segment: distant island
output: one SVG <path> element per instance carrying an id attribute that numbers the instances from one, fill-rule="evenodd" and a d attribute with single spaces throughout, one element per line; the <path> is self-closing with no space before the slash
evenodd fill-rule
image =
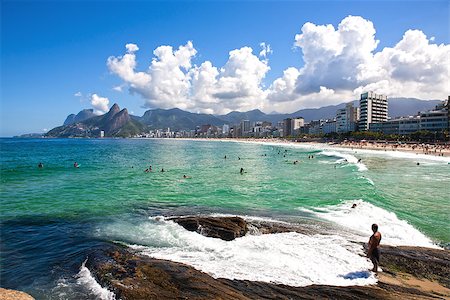
<path id="1" fill-rule="evenodd" d="M 50 130 L 44 134 L 28 134 L 17 136 L 24 138 L 55 137 L 64 138 L 85 137 L 89 138 L 98 137 L 133 137 L 146 136 L 155 137 L 157 132 L 181 132 L 173 137 L 191 136 L 193 131 L 214 127 L 232 126 L 246 120 L 253 123 L 258 122 L 264 122 L 274 127 L 284 119 L 302 117 L 306 123 L 315 120 L 330 119 L 334 117 L 337 110 L 345 107 L 347 103 L 311 109 L 304 109 L 291 113 L 282 114 L 278 113 L 272 114 L 267 114 L 257 109 L 245 112 L 234 111 L 224 115 L 201 114 L 188 112 L 177 108 L 169 109 L 154 109 L 148 110 L 141 116 L 129 115 L 127 108 L 121 109 L 115 103 L 105 115 L 96 115 L 92 109 L 85 109 L 76 114 L 69 114 L 63 124 Z M 421 100 L 413 98 L 389 98 L 389 116 L 394 117 L 405 116 L 417 114 L 417 112 L 431 109 L 442 101 L 436 100 Z"/>

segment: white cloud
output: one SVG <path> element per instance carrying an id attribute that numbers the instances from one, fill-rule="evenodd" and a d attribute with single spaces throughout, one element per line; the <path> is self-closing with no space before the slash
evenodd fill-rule
<path id="1" fill-rule="evenodd" d="M 214 66 L 208 61 L 203 62 L 200 66 L 192 65 L 192 59 L 198 52 L 190 41 L 185 45 L 180 47 L 176 50 L 169 46 L 161 46 L 155 49 L 153 53 L 155 56 L 146 72 L 139 72 L 135 70 L 137 65 L 135 53 L 129 49 L 138 49 L 138 47 L 127 47 L 128 53 L 120 57 L 109 57 L 107 63 L 110 71 L 122 78 L 130 87 L 130 92 L 139 94 L 145 98 L 145 107 L 173 108 L 171 107 L 206 112 L 227 112 L 234 109 L 249 109 L 260 106 L 259 101 L 265 99 L 265 92 L 262 87 L 262 81 L 269 69 L 267 60 L 261 60 L 255 55 L 251 47 L 244 47 L 230 51 L 227 63 L 220 69 Z M 269 51 L 271 46 L 265 46 L 266 55 Z"/>
<path id="2" fill-rule="evenodd" d="M 77 92 L 73 95 L 76 97 L 82 97 L 82 93 L 81 92 Z"/>
<path id="3" fill-rule="evenodd" d="M 260 45 L 260 46 L 262 49 L 259 54 L 260 57 L 266 58 L 268 55 L 273 53 L 273 49 L 272 51 L 270 44 L 266 44 L 265 42 L 261 42 Z"/>
<path id="4" fill-rule="evenodd" d="M 198 52 L 190 41 L 176 49 L 169 46 L 161 46 L 155 49 L 150 64 L 145 71 L 137 71 L 136 53 L 140 48 L 135 44 L 126 44 L 126 54 L 116 57 L 109 57 L 107 63 L 109 70 L 123 80 L 123 86 L 113 88 L 120 91 L 122 87 L 128 86 L 130 92 L 139 94 L 144 98 L 146 107 L 170 108 L 175 107 L 197 112 L 218 113 L 225 113 L 231 110 L 246 110 L 258 108 L 267 111 L 293 111 L 302 108 L 335 104 L 358 98 L 360 93 L 368 90 L 396 97 L 441 98 L 450 93 L 450 67 L 446 62 L 450 61 L 450 45 L 434 45 L 434 37 L 428 38 L 421 30 L 408 30 L 397 44 L 377 50 L 379 42 L 376 38 L 375 25 L 370 21 L 358 16 L 347 16 L 335 28 L 332 24 L 319 25 L 308 22 L 301 27 L 301 32 L 294 36 L 294 46 L 301 50 L 303 65 L 299 62 L 298 67 L 288 67 L 281 76 L 265 87 L 263 81 L 270 69 L 267 56 L 272 53 L 271 45 L 264 43 L 260 43 L 261 50 L 254 54 L 252 48 L 244 47 L 230 51 L 227 62 L 220 68 L 209 61 L 203 61 L 196 65 L 192 62 Z"/>
<path id="5" fill-rule="evenodd" d="M 100 113 L 106 113 L 108 110 L 109 99 L 105 97 L 102 97 L 96 94 L 92 94 L 91 97 L 91 105 Z"/>
<path id="6" fill-rule="evenodd" d="M 124 85 L 117 85 L 119 86 L 114 86 L 112 89 L 115 91 L 120 92 L 124 91 L 123 90 Z"/>

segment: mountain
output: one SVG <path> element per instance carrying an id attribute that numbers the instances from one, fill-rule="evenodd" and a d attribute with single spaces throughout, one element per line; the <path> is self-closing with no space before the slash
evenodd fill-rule
<path id="1" fill-rule="evenodd" d="M 243 112 L 233 111 L 225 115 L 218 116 L 219 118 L 228 122 L 229 123 L 234 124 L 238 123 L 243 120 L 258 121 L 262 121 L 268 119 L 268 115 L 257 109 L 249 111 L 245 112 Z"/>
<path id="2" fill-rule="evenodd" d="M 388 98 L 389 105 L 388 110 L 389 116 L 393 118 L 402 116 L 406 116 L 415 115 L 421 111 L 431 110 L 435 108 L 435 106 L 442 102 L 442 100 L 429 100 L 427 101 L 414 98 Z"/>
<path id="3" fill-rule="evenodd" d="M 162 129 L 169 128 L 172 130 L 191 130 L 196 128 L 196 126 L 207 124 L 218 126 L 224 124 L 224 120 L 220 119 L 214 115 L 206 114 L 198 114 L 185 111 L 176 108 L 166 110 L 164 109 L 159 109 L 147 110 L 142 117 L 137 117 L 133 116 L 134 119 L 139 121 L 152 129 Z"/>
<path id="4" fill-rule="evenodd" d="M 130 137 L 141 133 L 146 130 L 145 126 L 141 123 L 131 118 L 126 108 L 121 111 L 117 104 L 114 104 L 106 114 L 89 118 L 80 122 L 70 124 L 57 127 L 49 131 L 46 135 L 48 137 L 99 137 L 101 131 L 104 131 L 105 136 L 110 137 Z"/>
<path id="5" fill-rule="evenodd" d="M 257 109 L 245 112 L 240 112 L 234 111 L 224 115 L 198 114 L 185 111 L 177 108 L 169 109 L 157 109 L 147 110 L 142 117 L 129 115 L 127 109 L 120 110 L 118 105 L 114 104 L 106 114 L 99 116 L 95 116 L 92 109 L 86 109 L 81 111 L 76 115 L 69 115 L 63 125 L 55 128 L 48 132 L 45 136 L 52 137 L 96 137 L 100 136 L 100 131 L 104 130 L 105 136 L 116 137 L 114 136 L 127 137 L 134 136 L 148 131 L 148 129 L 164 129 L 169 128 L 174 131 L 185 130 L 191 130 L 199 126 L 208 124 L 218 126 L 225 124 L 238 124 L 241 120 L 260 121 L 268 121 L 275 125 L 279 121 L 281 121 L 286 118 L 303 117 L 306 122 L 313 120 L 334 118 L 338 109 L 345 107 L 346 103 L 318 108 L 302 109 L 293 113 L 279 114 L 281 113 L 267 114 Z M 413 98 L 389 98 L 389 116 L 393 118 L 401 116 L 415 115 L 420 111 L 432 109 L 442 101 L 436 100 L 425 101 Z M 352 101 L 355 106 L 359 106 L 359 100 Z"/>
<path id="6" fill-rule="evenodd" d="M 77 114 L 78 115 L 72 114 L 68 115 L 66 119 L 63 124 L 64 125 L 68 125 L 84 121 L 85 120 L 95 116 L 93 109 L 85 109 L 81 111 Z"/>
<path id="7" fill-rule="evenodd" d="M 306 123 L 312 120 L 325 119 L 331 119 L 335 117 L 338 109 L 344 108 L 347 103 L 342 103 L 337 105 L 333 105 L 317 108 L 302 109 L 293 113 L 279 114 L 266 114 L 256 109 L 248 112 L 232 112 L 226 115 L 219 115 L 216 117 L 227 121 L 232 124 L 236 124 L 243 120 L 250 120 L 251 122 L 260 121 L 269 121 L 274 124 L 286 118 L 304 117 Z M 389 116 L 393 118 L 401 116 L 415 115 L 420 111 L 431 110 L 442 101 L 438 100 L 422 100 L 414 98 L 389 98 Z M 353 101 L 354 106 L 359 106 L 359 100 Z"/>

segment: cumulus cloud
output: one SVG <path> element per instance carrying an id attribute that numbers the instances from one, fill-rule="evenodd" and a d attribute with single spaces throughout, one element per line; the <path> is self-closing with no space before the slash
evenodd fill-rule
<path id="1" fill-rule="evenodd" d="M 197 52 L 191 41 L 175 50 L 170 46 L 160 46 L 153 51 L 154 56 L 147 71 L 143 72 L 136 71 L 136 57 L 135 52 L 139 47 L 126 45 L 127 53 L 122 56 L 108 58 L 107 64 L 111 72 L 117 75 L 130 86 L 130 92 L 139 94 L 145 98 L 145 107 L 155 107 L 168 108 L 177 107 L 184 109 L 206 112 L 225 112 L 235 109 L 245 109 L 260 105 L 259 101 L 265 99 L 265 92 L 262 86 L 262 81 L 269 69 L 267 59 L 261 60 L 255 55 L 251 47 L 244 47 L 230 51 L 228 60 L 222 68 L 215 67 L 210 61 L 205 61 L 199 66 L 192 64 L 192 60 Z M 264 45 L 265 56 L 271 51 L 269 46 Z"/>
<path id="2" fill-rule="evenodd" d="M 93 108 L 97 110 L 98 113 L 105 113 L 108 111 L 109 99 L 105 97 L 102 97 L 96 94 L 92 94 L 91 97 L 90 101 Z"/>
<path id="3" fill-rule="evenodd" d="M 375 52 L 379 42 L 375 37 L 376 31 L 372 22 L 356 16 L 348 16 L 342 20 L 336 29 L 331 25 L 316 25 L 309 22 L 302 26 L 301 33 L 295 36 L 295 45 L 302 50 L 305 65 L 300 69 L 295 91 L 301 95 L 308 95 L 317 92 L 323 86 L 340 92 L 353 91 L 353 97 L 357 98 L 360 93 L 369 90 L 395 97 L 440 98 L 449 93 L 449 64 L 442 62 L 449 61 L 450 45 L 439 45 L 433 44 L 434 38 L 428 39 L 421 30 L 408 30 L 394 47 L 386 47 L 379 52 Z"/>
<path id="4" fill-rule="evenodd" d="M 81 92 L 77 92 L 73 95 L 76 97 L 82 97 L 82 93 Z"/>
<path id="5" fill-rule="evenodd" d="M 272 52 L 271 46 L 264 42 L 259 45 L 261 49 L 255 53 L 251 47 L 244 47 L 230 51 L 227 62 L 222 66 L 216 66 L 210 61 L 206 60 L 197 65 L 193 63 L 197 51 L 191 41 L 175 49 L 170 46 L 160 46 L 154 50 L 150 65 L 143 71 L 138 70 L 136 55 L 139 48 L 136 44 L 127 44 L 125 55 L 108 57 L 107 63 L 109 70 L 124 81 L 117 90 L 127 86 L 130 92 L 141 95 L 145 100 L 144 106 L 166 108 L 177 107 L 195 112 L 224 113 L 234 110 L 247 110 L 257 108 L 267 111 L 292 111 L 304 108 L 335 104 L 359 98 L 359 94 L 370 90 L 393 97 L 413 97 L 426 99 L 441 98 L 450 93 L 449 73 L 450 45 L 436 45 L 433 37 L 428 38 L 421 30 L 408 30 L 397 44 L 377 50 L 380 41 L 376 39 L 375 25 L 370 21 L 358 16 L 347 16 L 338 25 L 305 23 L 294 37 L 294 46 L 300 49 L 299 65 L 285 68 L 282 76 L 265 86 L 263 81 L 270 69 L 268 57 Z"/>

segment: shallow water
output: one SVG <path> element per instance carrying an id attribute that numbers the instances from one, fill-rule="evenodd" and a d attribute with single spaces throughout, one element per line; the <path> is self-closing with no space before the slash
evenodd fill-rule
<path id="1" fill-rule="evenodd" d="M 374 282 L 371 274 L 357 273 L 367 268 L 368 260 L 359 256 L 361 248 L 350 241 L 366 241 L 370 234 L 370 223 L 379 222 L 384 244 L 401 245 L 445 246 L 450 243 L 449 208 L 450 165 L 445 159 L 419 156 L 345 149 L 322 149 L 318 147 L 210 141 L 107 139 L 55 139 L 49 140 L 1 139 L 1 204 L 0 211 L 2 240 L 1 247 L 1 287 L 25 290 L 39 299 L 64 298 L 109 298 L 107 291 L 99 291 L 82 265 L 92 250 L 112 241 L 124 243 L 155 257 L 167 258 L 187 263 L 218 277 L 252 279 L 302 285 L 313 283 L 364 284 Z M 154 216 L 219 213 L 262 217 L 297 223 L 309 223 L 327 230 L 334 228 L 332 244 L 326 235 L 305 236 L 298 234 L 284 234 L 269 236 L 250 235 L 231 243 L 208 239 L 195 233 L 187 232 L 179 226 Z M 272 277 L 263 271 L 268 262 L 275 271 Z M 150 164 L 154 170 L 150 173 L 143 172 Z M 345 256 L 352 259 L 335 259 L 334 255 Z M 335 272 L 324 274 L 323 268 L 329 268 Z M 78 169 L 72 167 L 75 160 L 81 165 Z M 43 162 L 45 168 L 37 169 L 38 162 Z M 358 203 L 357 209 L 349 209 L 352 203 Z M 254 270 L 258 270 L 259 277 L 253 278 Z M 230 268 L 231 261 L 240 268 Z M 239 174 L 240 167 L 247 173 Z M 183 174 L 192 177 L 183 180 Z M 323 265 L 311 263 L 319 260 Z"/>

